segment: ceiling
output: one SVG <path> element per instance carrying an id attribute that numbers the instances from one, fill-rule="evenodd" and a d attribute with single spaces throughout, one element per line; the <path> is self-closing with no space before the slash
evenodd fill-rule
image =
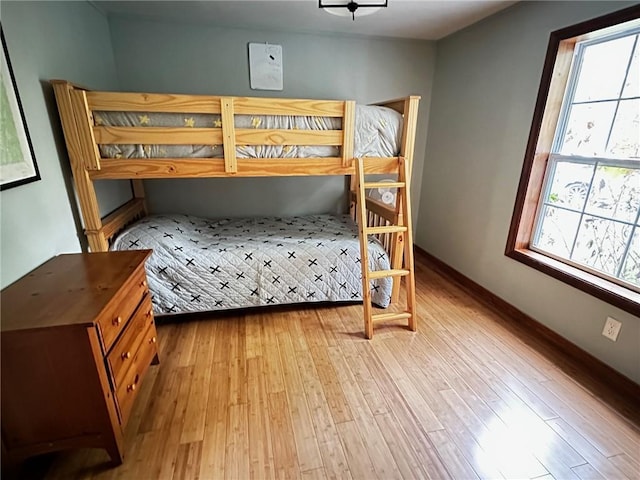
<path id="1" fill-rule="evenodd" d="M 331 15 L 318 8 L 318 0 L 282 0 L 278 1 L 264 0 L 260 1 L 242 0 L 224 1 L 220 0 L 198 1 L 135 1 L 90 0 L 92 4 L 106 15 L 120 16 L 215 26 L 270 30 L 282 30 L 312 33 L 338 33 L 343 34 L 437 40 L 480 20 L 513 4 L 517 1 L 473 0 L 388 0 L 388 7 L 368 16 L 356 17 L 355 22 L 349 17 Z M 363 0 L 359 3 L 373 3 L 380 0 Z M 328 0 L 332 3 L 340 3 L 340 0 Z"/>

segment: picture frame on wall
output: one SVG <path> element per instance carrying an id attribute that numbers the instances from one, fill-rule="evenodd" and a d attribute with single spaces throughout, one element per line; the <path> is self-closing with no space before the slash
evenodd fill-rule
<path id="1" fill-rule="evenodd" d="M 4 33 L 0 24 L 0 34 L 2 45 L 0 80 L 0 191 L 35 181 L 41 179 L 27 125 L 10 61 Z"/>

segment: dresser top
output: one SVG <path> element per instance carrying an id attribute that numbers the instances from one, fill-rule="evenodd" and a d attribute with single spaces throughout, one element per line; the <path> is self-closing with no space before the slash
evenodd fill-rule
<path id="1" fill-rule="evenodd" d="M 122 288 L 137 269 L 142 267 L 152 250 L 58 255 L 9 286 L 0 292 L 0 327 L 3 332 L 18 330 L 41 328 L 69 325 L 91 325 L 111 301 L 118 301 L 126 296 L 126 291 Z"/>

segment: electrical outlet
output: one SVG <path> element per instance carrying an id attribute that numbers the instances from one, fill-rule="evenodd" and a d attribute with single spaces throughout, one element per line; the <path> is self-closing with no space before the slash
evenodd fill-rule
<path id="1" fill-rule="evenodd" d="M 622 324 L 621 322 L 611 317 L 607 317 L 602 334 L 604 336 L 615 342 L 619 334 Z"/>

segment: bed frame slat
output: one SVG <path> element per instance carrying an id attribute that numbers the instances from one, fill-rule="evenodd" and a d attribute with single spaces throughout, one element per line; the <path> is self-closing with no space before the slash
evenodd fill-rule
<path id="1" fill-rule="evenodd" d="M 260 97 L 234 97 L 234 106 L 236 114 L 250 115 L 281 115 L 304 116 L 339 117 L 343 116 L 345 108 L 345 101 L 327 100 L 293 99 L 259 98 Z"/>
<path id="2" fill-rule="evenodd" d="M 134 198 L 120 207 L 110 214 L 103 218 L 103 225 L 100 230 L 104 237 L 108 241 L 123 228 L 139 218 L 143 217 L 145 214 L 144 200 L 140 198 Z"/>
<path id="3" fill-rule="evenodd" d="M 189 158 L 135 159 L 113 158 L 103 158 L 100 171 L 92 171 L 91 178 L 95 180 L 102 179 L 129 179 L 180 178 L 190 178 L 219 177 L 226 176 L 224 158 Z"/>
<path id="4" fill-rule="evenodd" d="M 97 92 L 88 91 L 86 93 L 89 108 L 94 111 L 120 111 L 143 112 L 187 113 L 220 114 L 220 96 L 191 95 L 144 93 Z"/>
<path id="5" fill-rule="evenodd" d="M 222 144 L 223 136 L 221 128 L 195 128 L 173 127 L 124 127 L 98 126 L 93 128 L 96 143 L 107 145 L 111 144 L 176 145 L 218 145 Z"/>
<path id="6" fill-rule="evenodd" d="M 96 143 L 101 145 L 120 144 L 202 145 L 218 145 L 223 144 L 223 130 L 219 128 L 150 127 L 127 127 L 97 126 L 93 128 L 93 133 Z M 338 146 L 342 145 L 343 135 L 342 130 L 323 130 L 319 131 L 311 130 L 261 129 L 235 129 L 236 145 L 307 145 Z"/>
<path id="7" fill-rule="evenodd" d="M 342 140 L 343 132 L 340 130 L 297 130 L 275 129 L 236 129 L 236 144 L 241 145 L 335 145 L 342 145 Z"/>
<path id="8" fill-rule="evenodd" d="M 124 179 L 185 178 L 223 177 L 229 176 L 223 158 L 160 158 L 142 159 L 102 158 L 101 163 L 101 169 L 90 173 L 93 180 L 104 179 Z M 353 167 L 343 167 L 341 157 L 324 157 L 322 158 L 286 158 L 268 159 L 253 159 L 237 158 L 237 175 L 245 177 L 286 176 L 332 175 L 350 175 Z M 397 169 L 397 157 L 371 159 L 365 169 L 365 173 L 394 173 Z"/>
<path id="9" fill-rule="evenodd" d="M 230 97 L 221 98 L 223 140 L 225 156 L 224 165 L 226 173 L 237 173 L 236 143 L 236 137 L 234 121 L 234 111 L 235 107 L 234 102 L 234 98 Z"/>

